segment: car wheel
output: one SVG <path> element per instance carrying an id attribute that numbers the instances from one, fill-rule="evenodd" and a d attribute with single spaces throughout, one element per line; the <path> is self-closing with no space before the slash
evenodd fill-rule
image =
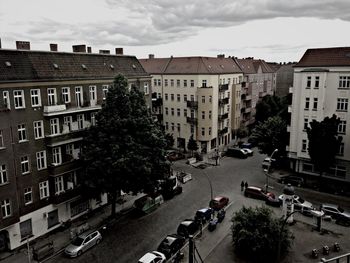
<path id="1" fill-rule="evenodd" d="M 97 239 L 96 244 L 96 245 L 100 243 L 101 241 L 101 239 Z"/>
<path id="2" fill-rule="evenodd" d="M 82 252 L 80 249 L 77 253 L 78 258 L 80 255 L 81 257 Z"/>

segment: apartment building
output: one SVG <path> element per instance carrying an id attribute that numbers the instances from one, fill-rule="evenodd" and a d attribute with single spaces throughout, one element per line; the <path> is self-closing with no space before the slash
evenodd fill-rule
<path id="1" fill-rule="evenodd" d="M 198 142 L 199 150 L 204 153 L 212 151 L 223 145 L 227 145 L 231 139 L 232 130 L 239 127 L 235 123 L 239 124 L 239 116 L 235 113 L 240 110 L 240 83 L 243 76 L 242 72 L 237 63 L 233 58 L 225 58 L 224 54 L 217 57 L 182 57 L 156 58 L 151 54 L 148 59 L 140 59 L 141 64 L 152 77 L 153 105 L 153 112 L 163 124 L 167 133 L 173 134 L 175 141 L 175 147 L 182 149 L 187 148 L 188 139 L 192 136 Z M 233 104 L 233 95 L 235 98 L 235 104 Z"/>
<path id="2" fill-rule="evenodd" d="M 342 120 L 338 128 L 338 132 L 343 138 L 341 146 L 337 155 L 335 165 L 329 169 L 324 176 L 328 178 L 338 180 L 344 187 L 344 182 L 350 182 L 350 124 L 349 102 L 350 96 L 350 47 L 337 48 L 308 49 L 300 60 L 294 67 L 294 85 L 290 90 L 293 94 L 292 105 L 290 108 L 291 115 L 289 152 L 289 156 L 291 161 L 291 168 L 296 172 L 318 176 L 319 174 L 311 162 L 308 153 L 308 142 L 306 130 L 312 120 L 322 121 L 326 116 L 330 117 L 334 114 Z"/>
<path id="3" fill-rule="evenodd" d="M 51 51 L 30 51 L 30 42 L 17 42 L 17 50 L 0 49 L 0 201 L 1 205 L 0 222 L 0 248 L 11 250 L 24 244 L 28 239 L 32 240 L 60 226 L 63 222 L 77 218 L 91 209 L 96 208 L 108 202 L 105 194 L 98 200 L 86 200 L 81 195 L 81 163 L 79 159 L 81 151 L 81 145 L 86 129 L 95 123 L 95 114 L 101 107 L 115 76 L 120 72 L 129 79 L 129 85 L 135 85 L 144 89 L 146 94 L 149 93 L 151 79 L 134 56 L 123 55 L 122 49 L 118 48 L 116 55 L 86 53 L 85 45 L 73 46 L 73 53 L 57 52 L 57 45 L 51 44 Z M 149 105 L 151 96 L 146 95 Z M 87 51 L 91 53 L 91 47 Z"/>
<path id="4" fill-rule="evenodd" d="M 267 95 L 273 95 L 275 90 L 276 80 L 276 73 L 265 61 L 260 59 L 255 59 L 251 57 L 243 59 L 237 59 L 237 61 L 244 74 L 244 77 L 242 83 L 242 91 L 241 98 L 242 102 L 241 109 L 241 124 L 246 127 L 248 127 L 255 123 L 256 103 L 262 98 Z"/>

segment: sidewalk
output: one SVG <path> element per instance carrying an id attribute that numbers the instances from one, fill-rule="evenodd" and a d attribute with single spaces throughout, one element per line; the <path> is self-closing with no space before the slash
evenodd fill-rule
<path id="1" fill-rule="evenodd" d="M 89 219 L 84 219 L 84 215 L 72 223 L 71 227 L 61 231 L 54 231 L 36 239 L 30 243 L 30 251 L 34 247 L 38 247 L 52 241 L 54 248 L 54 256 L 62 252 L 67 245 L 71 242 L 71 229 L 82 224 L 87 223 L 89 227 L 89 231 L 96 229 L 100 229 L 106 222 L 106 220 L 110 215 L 112 206 L 108 205 L 97 209 Z M 0 259 L 1 263 L 9 263 L 28 262 L 27 246 L 10 252 L 0 254 Z M 134 202 L 140 195 L 134 196 L 130 195 L 126 195 L 122 198 L 125 202 L 116 205 L 116 210 L 117 218 L 112 222 L 114 223 L 124 215 L 130 211 Z M 40 261 L 40 262 L 44 262 L 53 256 L 47 258 Z M 31 262 L 37 262 L 33 258 Z"/>

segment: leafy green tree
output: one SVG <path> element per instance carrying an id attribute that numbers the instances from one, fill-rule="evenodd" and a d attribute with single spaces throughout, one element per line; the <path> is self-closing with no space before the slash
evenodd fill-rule
<path id="1" fill-rule="evenodd" d="M 174 145 L 175 141 L 173 135 L 173 134 L 166 133 L 165 135 L 166 143 L 166 147 L 167 149 L 171 149 Z"/>
<path id="2" fill-rule="evenodd" d="M 247 127 L 246 127 L 243 125 L 241 125 L 238 129 L 236 133 L 237 136 L 239 140 L 248 136 L 248 131 Z"/>
<path id="3" fill-rule="evenodd" d="M 196 141 L 194 140 L 193 135 L 194 134 L 192 134 L 189 140 L 187 145 L 187 149 L 191 151 L 191 155 L 193 156 L 193 152 L 198 150 L 198 146 Z"/>
<path id="4" fill-rule="evenodd" d="M 260 152 L 270 155 L 275 149 L 279 149 L 278 150 L 279 155 L 284 155 L 286 146 L 288 142 L 287 124 L 280 116 L 277 116 L 268 118 L 266 121 L 257 124 L 252 133 L 251 138 L 256 142 Z"/>
<path id="5" fill-rule="evenodd" d="M 340 118 L 333 114 L 331 118 L 327 117 L 321 122 L 314 120 L 310 123 L 310 127 L 307 127 L 307 134 L 309 142 L 308 145 L 308 152 L 313 163 L 318 170 L 320 174 L 320 185 L 322 188 L 322 174 L 327 171 L 330 166 L 334 164 L 336 154 L 338 153 L 342 138 L 341 136 L 338 136 L 338 126 L 340 122 Z"/>
<path id="6" fill-rule="evenodd" d="M 275 96 L 267 95 L 259 102 L 257 103 L 256 108 L 256 114 L 255 119 L 257 123 L 266 121 L 269 118 L 274 116 L 287 117 L 288 109 L 288 98 L 286 97 L 282 98 Z"/>
<path id="7" fill-rule="evenodd" d="M 114 84 L 110 89 L 107 96 L 106 101 L 96 116 L 96 126 L 92 126 L 88 131 L 84 142 L 82 159 L 85 165 L 85 172 L 82 179 L 85 188 L 84 193 L 88 195 L 97 196 L 103 193 L 108 193 L 112 205 L 111 215 L 115 216 L 115 211 L 116 199 L 121 190 L 125 192 L 152 192 L 157 185 L 158 179 L 162 179 L 169 169 L 169 165 L 165 161 L 165 152 L 166 142 L 164 132 L 153 122 L 145 102 L 143 93 L 139 91 L 136 87 L 128 90 L 128 84 L 126 78 L 119 74 L 114 80 Z"/>
<path id="8" fill-rule="evenodd" d="M 233 214 L 231 230 L 232 236 L 232 242 L 235 253 L 240 257 L 250 260 L 253 262 L 275 262 L 277 253 L 279 240 L 281 241 L 281 255 L 285 255 L 288 251 L 292 243 L 294 238 L 287 226 L 282 229 L 282 221 L 274 217 L 271 209 L 264 207 L 249 208 L 245 207 Z"/>

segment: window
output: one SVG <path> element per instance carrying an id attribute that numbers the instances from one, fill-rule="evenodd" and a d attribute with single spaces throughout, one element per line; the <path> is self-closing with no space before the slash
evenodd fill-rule
<path id="1" fill-rule="evenodd" d="M 202 118 L 204 121 L 205 117 L 205 111 L 202 111 Z"/>
<path id="2" fill-rule="evenodd" d="M 165 107 L 165 114 L 168 115 L 168 107 Z"/>
<path id="3" fill-rule="evenodd" d="M 307 130 L 308 124 L 308 118 L 304 118 L 304 130 Z"/>
<path id="4" fill-rule="evenodd" d="M 27 187 L 29 188 L 25 188 L 24 191 L 24 204 L 27 205 L 32 203 L 33 202 L 32 197 L 32 187 Z"/>
<path id="5" fill-rule="evenodd" d="M 345 134 L 346 132 L 346 121 L 342 120 L 341 120 L 338 126 L 338 133 Z"/>
<path id="6" fill-rule="evenodd" d="M 52 149 L 52 160 L 53 158 L 52 162 L 54 165 L 58 165 L 62 163 L 61 153 L 61 149 L 60 147 L 56 147 Z"/>
<path id="7" fill-rule="evenodd" d="M 20 158 L 21 162 L 21 172 L 24 176 L 24 174 L 28 174 L 30 171 L 29 161 L 29 157 L 28 156 L 24 156 Z"/>
<path id="8" fill-rule="evenodd" d="M 348 107 L 348 99 L 346 98 L 338 98 L 337 101 L 337 111 L 347 111 Z"/>
<path id="9" fill-rule="evenodd" d="M 310 88 L 311 86 L 311 76 L 307 76 L 307 81 L 306 88 Z"/>
<path id="10" fill-rule="evenodd" d="M 149 87 L 148 82 L 145 82 L 144 85 L 144 94 L 147 95 L 149 94 Z"/>
<path id="11" fill-rule="evenodd" d="M 3 136 L 3 132 L 4 131 L 0 130 L 0 149 L 5 147 L 4 144 Z"/>
<path id="12" fill-rule="evenodd" d="M 158 86 L 161 86 L 161 79 L 158 79 Z"/>
<path id="13" fill-rule="evenodd" d="M 194 126 L 195 125 L 191 124 L 191 134 L 194 134 Z"/>
<path id="14" fill-rule="evenodd" d="M 193 101 L 194 101 L 194 95 L 190 95 L 190 100 Z"/>
<path id="15" fill-rule="evenodd" d="M 34 137 L 35 139 L 39 139 L 44 137 L 44 132 L 43 121 L 41 120 L 39 121 L 35 121 L 33 122 L 34 130 Z"/>
<path id="16" fill-rule="evenodd" d="M 174 85 L 174 79 L 171 79 L 170 82 L 171 87 L 175 86 Z"/>
<path id="17" fill-rule="evenodd" d="M 350 76 L 339 76 L 339 88 L 350 88 Z"/>
<path id="18" fill-rule="evenodd" d="M 174 101 L 174 94 L 171 94 L 171 101 Z"/>
<path id="19" fill-rule="evenodd" d="M 206 87 L 207 85 L 207 80 L 202 80 L 202 87 Z"/>
<path id="20" fill-rule="evenodd" d="M 84 115 L 82 114 L 78 114 L 77 117 L 78 128 L 79 130 L 84 129 Z"/>
<path id="21" fill-rule="evenodd" d="M 187 87 L 187 80 L 185 80 L 183 81 L 184 87 Z"/>
<path id="22" fill-rule="evenodd" d="M 26 129 L 25 124 L 19 124 L 18 127 L 18 136 L 19 142 L 27 141 Z"/>
<path id="23" fill-rule="evenodd" d="M 10 109 L 10 103 L 9 92 L 7 91 L 3 91 L 3 100 L 4 106 L 8 109 Z"/>
<path id="24" fill-rule="evenodd" d="M 177 116 L 180 117 L 181 113 L 181 112 L 180 108 L 177 108 Z"/>
<path id="25" fill-rule="evenodd" d="M 59 119 L 57 118 L 53 118 L 55 119 L 50 119 L 50 129 L 51 135 L 56 135 L 60 133 L 59 130 Z"/>
<path id="26" fill-rule="evenodd" d="M 307 148 L 307 140 L 302 140 L 302 152 L 306 152 Z"/>
<path id="27" fill-rule="evenodd" d="M 171 108 L 171 115 L 174 116 L 174 108 Z"/>
<path id="28" fill-rule="evenodd" d="M 175 126 L 174 123 L 171 123 L 171 130 L 174 131 L 175 130 Z"/>
<path id="29" fill-rule="evenodd" d="M 49 197 L 49 186 L 48 181 L 44 181 L 39 183 L 40 199 L 43 199 Z"/>
<path id="30" fill-rule="evenodd" d="M 190 80 L 190 87 L 194 87 L 194 80 Z"/>
<path id="31" fill-rule="evenodd" d="M 91 121 L 91 125 L 94 126 L 96 125 L 96 112 L 94 112 L 90 114 Z"/>
<path id="32" fill-rule="evenodd" d="M 212 111 L 209 111 L 209 119 L 212 119 Z"/>
<path id="33" fill-rule="evenodd" d="M 310 98 L 306 97 L 308 98 L 305 98 L 305 109 L 309 109 L 310 105 Z"/>
<path id="34" fill-rule="evenodd" d="M 340 143 L 337 155 L 339 156 L 343 156 L 344 154 L 344 143 Z"/>
<path id="35" fill-rule="evenodd" d="M 16 90 L 13 92 L 14 96 L 14 101 L 15 109 L 18 109 L 25 108 L 24 91 L 22 90 Z"/>
<path id="36" fill-rule="evenodd" d="M 54 88 L 48 88 L 47 92 L 48 94 L 48 105 L 56 105 L 56 89 Z"/>
<path id="37" fill-rule="evenodd" d="M 165 93 L 165 98 L 166 102 L 168 99 L 168 95 L 169 94 Z"/>
<path id="38" fill-rule="evenodd" d="M 179 86 L 180 88 L 180 80 L 178 78 L 176 82 L 178 88 Z"/>
<path id="39" fill-rule="evenodd" d="M 184 102 L 188 101 L 187 100 L 187 95 L 185 93 L 183 96 Z"/>
<path id="40" fill-rule="evenodd" d="M 169 128 L 168 122 L 166 122 L 165 125 L 165 129 L 168 130 Z"/>
<path id="41" fill-rule="evenodd" d="M 41 151 L 36 153 L 37 165 L 37 169 L 40 170 L 47 168 L 46 153 L 46 151 Z"/>
<path id="42" fill-rule="evenodd" d="M 184 112 L 184 117 L 187 117 L 187 109 L 184 109 L 183 114 Z"/>
<path id="43" fill-rule="evenodd" d="M 29 219 L 20 223 L 20 229 L 21 239 L 24 239 L 28 237 L 32 236 L 32 223 L 31 219 Z"/>
<path id="44" fill-rule="evenodd" d="M 205 128 L 202 128 L 201 131 L 202 136 L 205 136 Z"/>
<path id="45" fill-rule="evenodd" d="M 152 85 L 157 86 L 157 79 L 152 80 L 154 81 L 154 84 Z"/>
<path id="46" fill-rule="evenodd" d="M 168 86 L 168 79 L 165 79 L 164 82 L 164 86 Z"/>
<path id="47" fill-rule="evenodd" d="M 318 76 L 316 76 L 315 79 L 315 88 L 319 88 L 320 81 L 320 77 Z"/>
<path id="48" fill-rule="evenodd" d="M 2 217 L 5 218 L 11 216 L 11 204 L 9 199 L 6 199 L 2 201 L 1 204 Z"/>
<path id="49" fill-rule="evenodd" d="M 209 132 L 208 130 L 209 135 L 211 135 L 212 128 L 210 126 L 209 128 Z"/>
<path id="50" fill-rule="evenodd" d="M 202 103 L 205 103 L 205 96 L 202 96 Z"/>
<path id="51" fill-rule="evenodd" d="M 30 90 L 31 98 L 31 103 L 32 107 L 37 107 L 41 106 L 41 101 L 40 90 L 38 89 L 32 89 Z"/>
<path id="52" fill-rule="evenodd" d="M 64 123 L 63 124 L 67 127 L 68 131 L 68 132 L 72 130 L 72 116 L 64 116 L 64 120 L 63 118 Z"/>
<path id="53" fill-rule="evenodd" d="M 107 97 L 107 95 L 109 87 L 108 85 L 102 85 L 103 99 L 104 101 Z"/>
<path id="54" fill-rule="evenodd" d="M 180 102 L 181 100 L 181 95 L 179 94 L 177 94 L 177 102 Z"/>
<path id="55" fill-rule="evenodd" d="M 73 156 L 73 152 L 74 146 L 73 144 L 67 144 L 66 147 L 66 154 L 69 155 Z"/>
<path id="56" fill-rule="evenodd" d="M 75 88 L 75 94 L 76 106 L 79 107 L 83 106 L 83 98 L 82 87 L 80 86 L 76 87 Z"/>
<path id="57" fill-rule="evenodd" d="M 97 91 L 96 86 L 89 86 L 89 91 L 90 103 L 91 103 L 95 104 L 97 100 L 97 93 L 96 93 Z M 92 104 L 91 106 L 93 106 Z"/>
<path id="58" fill-rule="evenodd" d="M 313 110 L 317 110 L 318 98 L 314 98 L 313 105 Z"/>
<path id="59" fill-rule="evenodd" d="M 6 166 L 5 164 L 0 164 L 0 185 L 2 184 L 6 184 L 8 181 Z"/>
<path id="60" fill-rule="evenodd" d="M 177 123 L 177 131 L 180 132 L 181 130 L 181 124 L 179 123 Z"/>
<path id="61" fill-rule="evenodd" d="M 209 96 L 209 103 L 212 103 L 212 96 Z"/>

